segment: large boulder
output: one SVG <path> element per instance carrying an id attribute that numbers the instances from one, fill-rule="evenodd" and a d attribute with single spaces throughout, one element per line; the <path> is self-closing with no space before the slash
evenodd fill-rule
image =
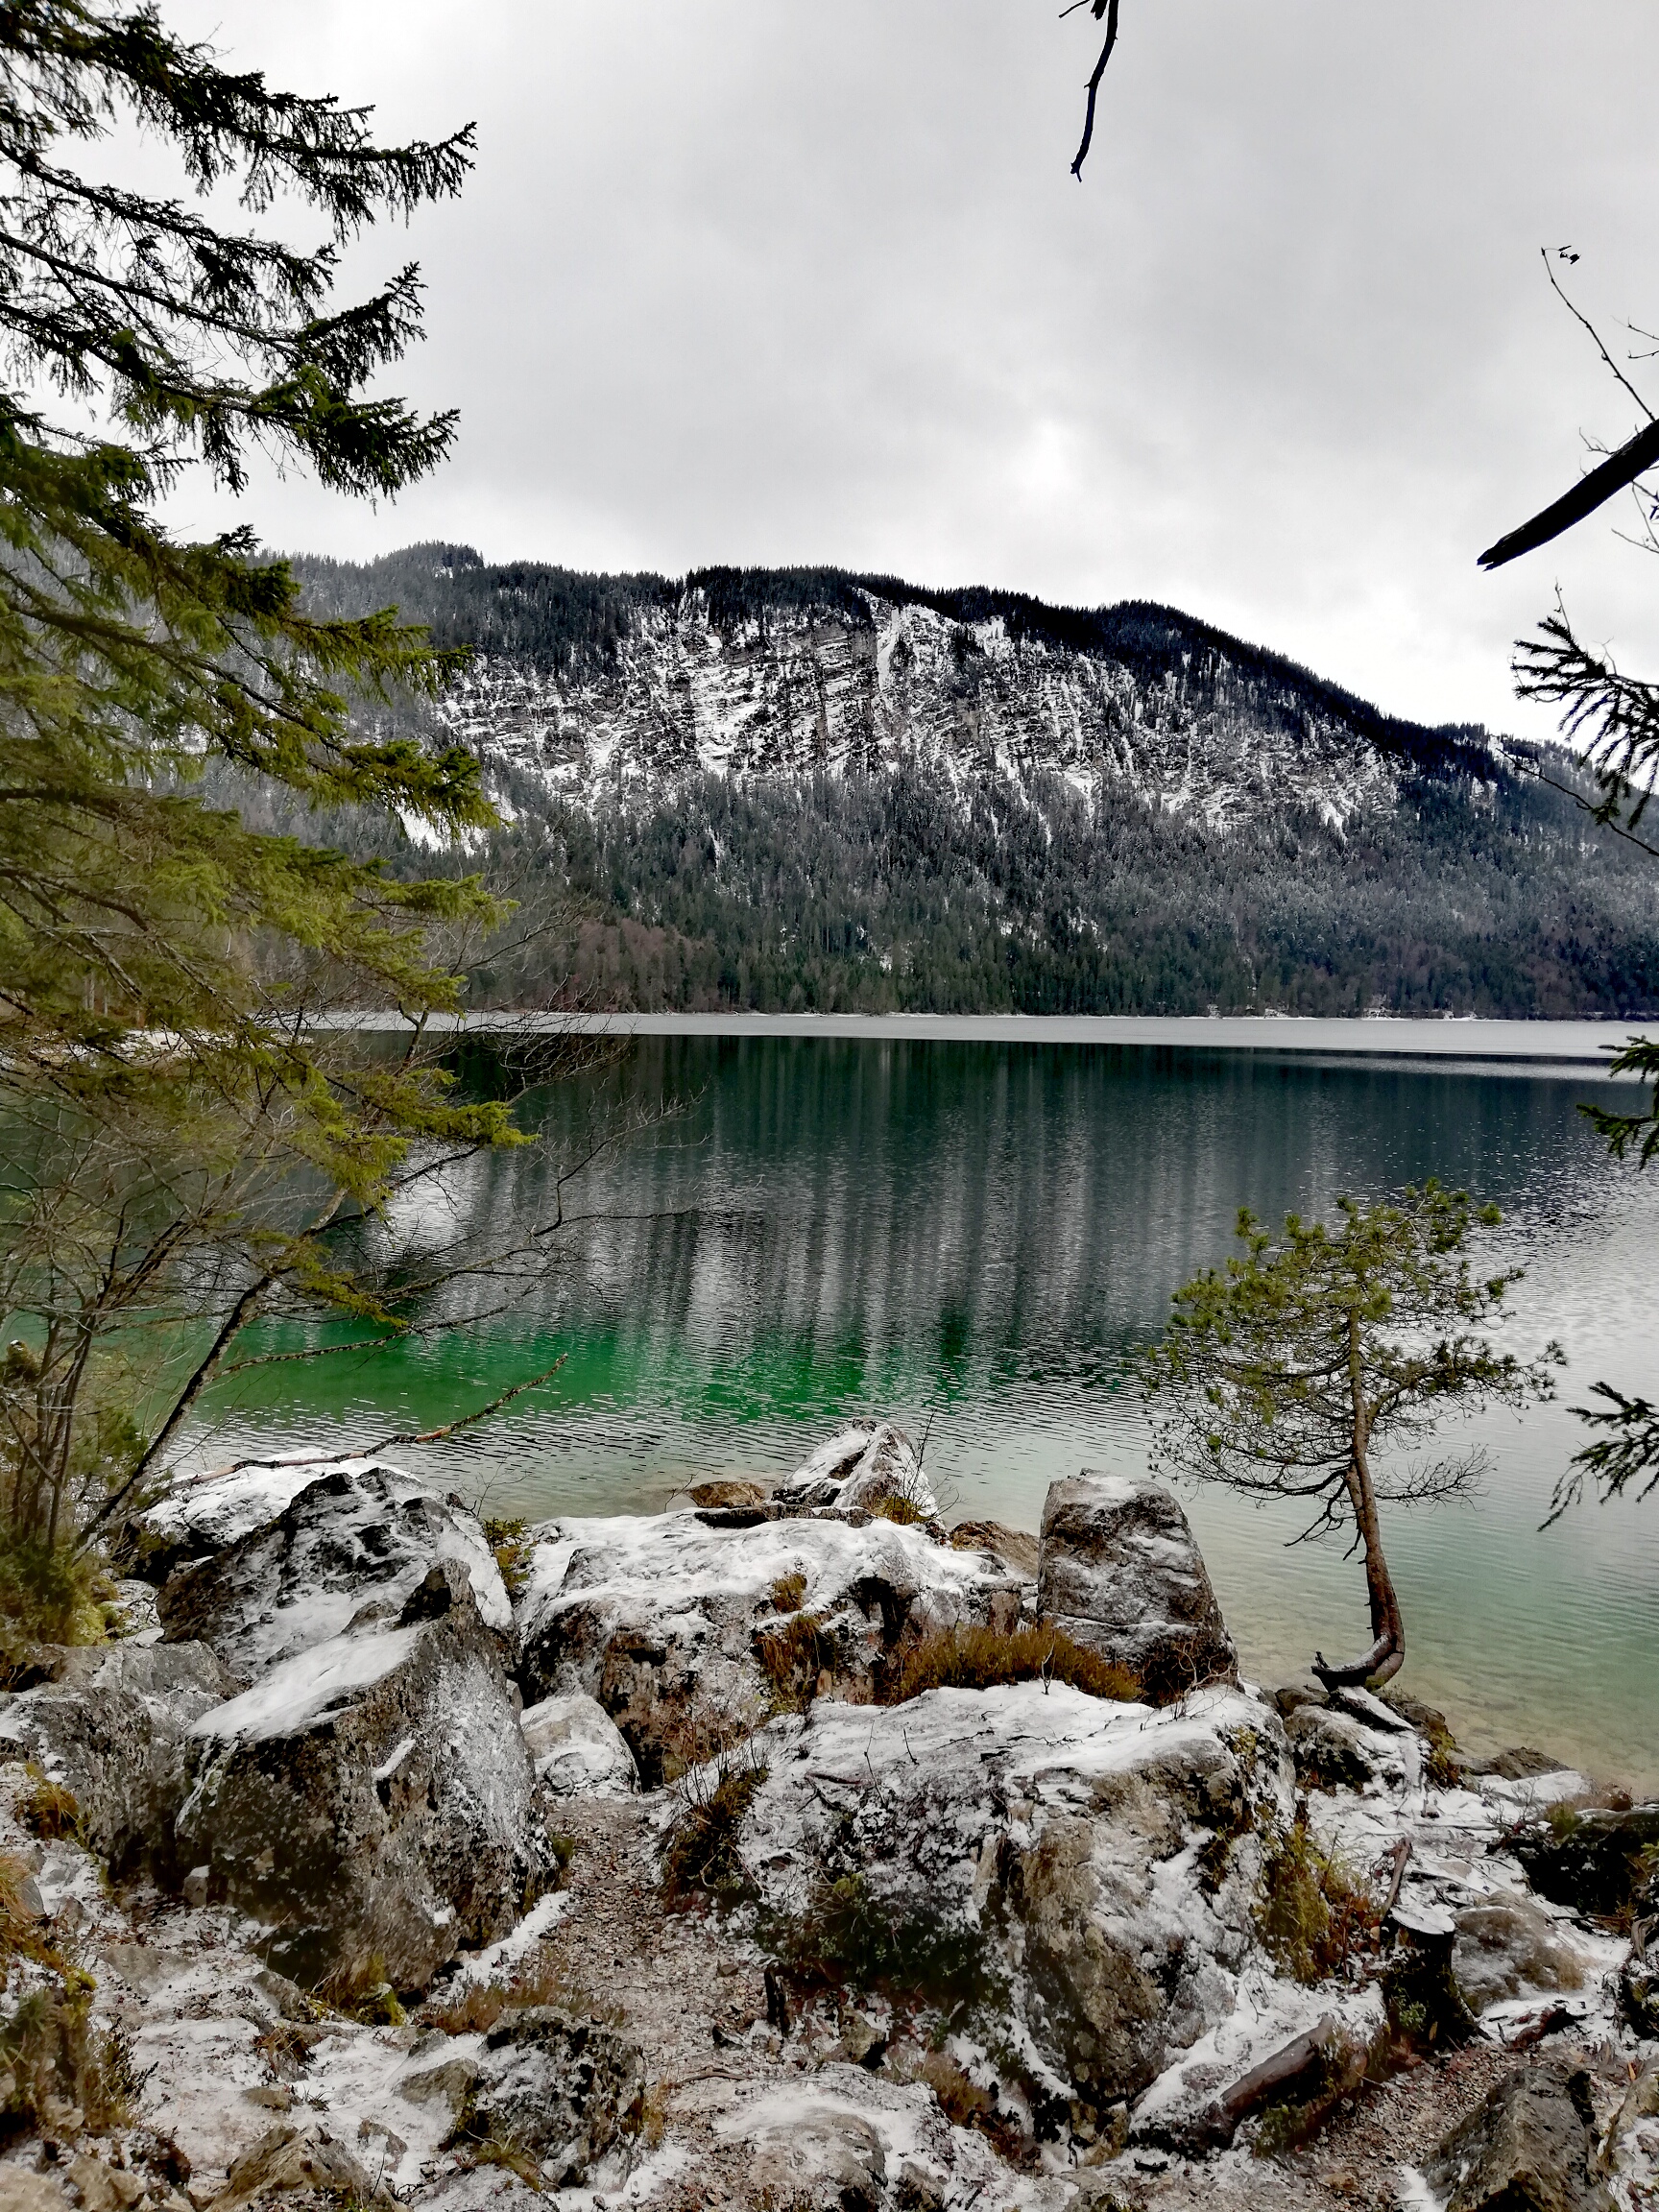
<path id="1" fill-rule="evenodd" d="M 313 1478 L 272 1517 L 230 1540 L 213 1553 L 175 1569 L 156 1599 L 165 1641 L 196 1640 L 209 1645 L 246 1686 L 269 1669 L 343 1633 L 355 1619 L 394 1619 L 435 1564 L 446 1561 L 466 1571 L 483 1624 L 505 1638 L 512 1632 L 512 1611 L 496 1561 L 474 1516 L 458 1501 L 445 1502 L 397 1469 L 373 1465 L 361 1469 L 338 1468 Z"/>
<path id="2" fill-rule="evenodd" d="M 539 1781 L 555 1796 L 630 1793 L 637 1789 L 637 1769 L 630 1747 L 601 1705 L 576 1687 L 525 1709 L 521 1717 L 521 1731 Z"/>
<path id="3" fill-rule="evenodd" d="M 380 1463 L 366 1456 L 329 1461 L 313 1456 L 254 1462 L 183 1481 L 137 1517 L 131 1533 L 131 1549 L 140 1575 L 153 1584 L 160 1584 L 179 1564 L 219 1551 L 273 1521 L 301 1492 L 329 1472 L 369 1472 Z"/>
<path id="4" fill-rule="evenodd" d="M 818 1949 L 906 1959 L 912 1993 L 953 2004 L 967 1991 L 998 1991 L 1017 2016 L 1012 2039 L 1037 2053 L 1054 2092 L 1099 2110 L 1145 2089 L 1175 2056 L 1234 2012 L 1241 1973 L 1261 1963 L 1252 1911 L 1262 1871 L 1262 1828 L 1288 1814 L 1293 1782 L 1281 1726 L 1272 1709 L 1238 1692 L 1214 1688 L 1195 1694 L 1180 1711 L 1110 1703 L 1059 1684 L 1033 1682 L 980 1691 L 941 1690 L 874 1712 L 820 1700 L 804 1717 L 777 1719 L 754 1741 L 750 1758 L 765 1767 L 734 1834 L 734 1854 L 783 1955 L 810 1976 Z"/>
<path id="5" fill-rule="evenodd" d="M 45 1654 L 51 1679 L 12 1698 L 0 1713 L 0 1755 L 29 1760 L 72 1791 L 80 1810 L 83 1834 L 87 1843 L 120 1874 L 145 1869 L 167 1881 L 176 1874 L 174 1820 L 188 1790 L 187 1746 L 192 1724 L 236 1693 L 237 1685 L 221 1660 L 202 1643 L 165 1647 L 123 1645 L 61 1648 Z"/>
<path id="6" fill-rule="evenodd" d="M 1042 1519 L 1038 1611 L 1081 1644 L 1136 1674 L 1155 1699 L 1163 1700 L 1205 1681 L 1237 1679 L 1237 1658 L 1196 1542 L 1179 1503 L 1167 1491 L 1144 1479 L 1085 1472 L 1050 1485 Z"/>
<path id="7" fill-rule="evenodd" d="M 873 1519 L 858 1525 L 840 1517 L 766 1520 L 743 1527 L 710 1527 L 692 1510 L 655 1516 L 557 1521 L 537 1529 L 526 1590 L 517 1606 L 519 1674 L 527 1696 L 537 1701 L 575 1685 L 600 1702 L 625 1737 L 648 1787 L 704 1754 L 709 1731 L 729 1734 L 761 1723 L 780 1704 L 804 1703 L 822 1684 L 839 1697 L 869 1702 L 886 1671 L 926 1633 L 963 1623 L 1012 1628 L 1030 1587 L 988 1552 L 951 1550 L 921 1527 Z"/>
<path id="8" fill-rule="evenodd" d="M 1595 2146 L 1588 2078 L 1545 2067 L 1526 2067 L 1497 2082 L 1481 2104 L 1445 2139 L 1424 2167 L 1424 2176 L 1445 2212 L 1613 2212 L 1613 2197 L 1591 2171 Z"/>
<path id="9" fill-rule="evenodd" d="M 196 1779 L 176 1823 L 180 1863 L 201 1871 L 205 1896 L 226 1899 L 267 1926 L 266 1956 L 286 1974 L 309 1985 L 388 1981 L 400 1989 L 421 1988 L 460 1945 L 493 1942 L 515 1923 L 551 1870 L 547 1840 L 535 1806 L 534 1773 L 494 1639 L 481 1622 L 464 1571 L 436 1566 L 407 1600 L 397 1623 L 358 1626 L 274 1666 L 246 1693 L 202 1716 L 191 1732 Z"/>

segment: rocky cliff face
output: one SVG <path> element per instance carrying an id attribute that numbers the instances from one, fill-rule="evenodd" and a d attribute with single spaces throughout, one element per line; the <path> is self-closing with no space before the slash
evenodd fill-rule
<path id="1" fill-rule="evenodd" d="M 1214 646 L 1175 638 L 1162 667 L 1146 668 L 1022 630 L 1000 612 L 963 623 L 933 608 L 857 589 L 854 608 L 797 605 L 722 620 L 708 589 L 690 588 L 675 606 L 645 605 L 604 664 L 547 668 L 526 654 L 490 653 L 445 703 L 447 726 L 469 745 L 589 805 L 630 790 L 657 792 L 693 771 L 748 778 L 921 766 L 962 785 L 999 781 L 1021 787 L 1055 775 L 1093 798 L 1113 784 L 1215 829 L 1262 806 L 1302 808 L 1339 828 L 1362 804 L 1392 802 L 1400 765 L 1338 709 L 1310 701 L 1293 681 L 1262 682 Z"/>

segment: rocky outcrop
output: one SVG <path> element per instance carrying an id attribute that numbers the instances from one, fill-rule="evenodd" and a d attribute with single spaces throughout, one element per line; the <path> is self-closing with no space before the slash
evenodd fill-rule
<path id="1" fill-rule="evenodd" d="M 74 1793 L 85 1840 L 119 1873 L 147 1869 L 166 1881 L 177 1873 L 174 1820 L 188 1790 L 188 1740 L 193 1723 L 235 1693 L 237 1685 L 218 1656 L 198 1642 L 165 1647 L 127 1645 L 64 1648 L 48 1654 L 52 1679 L 12 1698 L 0 1713 L 0 1755 L 28 1759 Z"/>
<path id="2" fill-rule="evenodd" d="M 1590 2084 L 1587 2075 L 1539 2067 L 1521 2070 L 1498 2083 L 1475 2113 L 1448 2137 L 1424 2171 L 1445 2212 L 1614 2212 L 1614 2200 L 1590 2169 L 1594 2147 Z"/>
<path id="3" fill-rule="evenodd" d="M 390 1467 L 371 1466 L 359 1470 L 336 1469 L 314 1477 L 268 1521 L 245 1530 L 209 1556 L 176 1569 L 159 1592 L 157 1603 L 166 1642 L 196 1640 L 209 1645 L 246 1686 L 269 1669 L 340 1634 L 355 1621 L 394 1619 L 435 1563 L 447 1561 L 466 1571 L 483 1624 L 504 1637 L 512 1633 L 511 1608 L 496 1562 L 474 1516 L 457 1500 L 444 1503 L 413 1479 Z"/>
<path id="4" fill-rule="evenodd" d="M 268 1671 L 254 1687 L 200 1718 L 192 1731 L 196 1780 L 177 1820 L 178 1849 L 207 1899 L 225 1899 L 268 1926 L 267 1954 L 285 1973 L 307 1984 L 385 1981 L 400 1988 L 421 1988 L 460 1945 L 490 1942 L 512 1926 L 550 1871 L 528 1753 L 494 1640 L 480 1621 L 465 1573 L 438 1566 L 411 1595 L 396 1623 L 362 1626 L 307 1648 Z"/>
<path id="5" fill-rule="evenodd" d="M 1582 1914 L 1606 1915 L 1634 1912 L 1640 1915 L 1659 1915 L 1659 1801 L 1622 1809 L 1595 1808 L 1569 1814 L 1554 1822 L 1533 1822 L 1514 1838 L 1514 1851 L 1539 1894 Z"/>
<path id="6" fill-rule="evenodd" d="M 1236 1655 L 1199 1551 L 1182 1508 L 1168 1492 L 1148 1481 L 1087 1472 L 1050 1486 L 1043 1514 L 1038 1588 L 1038 1611 L 1078 1642 L 1135 1674 L 1154 1698 L 1167 1697 L 1213 1679 L 1236 1679 Z"/>
<path id="7" fill-rule="evenodd" d="M 801 1702 L 823 1680 L 840 1697 L 868 1702 L 884 1671 L 927 1632 L 962 1623 L 1012 1627 L 1029 1587 L 985 1552 L 952 1551 L 919 1527 L 804 1516 L 714 1529 L 689 1511 L 649 1517 L 553 1522 L 536 1530 L 528 1586 L 517 1606 L 520 1676 L 528 1695 L 539 1700 L 555 1692 L 565 1668 L 615 1721 L 651 1787 L 669 1766 L 692 1764 L 707 1754 L 709 1727 L 728 1735 L 760 1724 L 780 1702 Z"/>
<path id="8" fill-rule="evenodd" d="M 1113 1704 L 1065 1687 L 1033 1682 L 979 1692 L 941 1690 L 874 1713 L 821 1701 L 801 1718 L 773 1721 L 753 1748 L 767 1769 L 738 1831 L 737 1849 L 748 1882 L 802 1959 L 830 1939 L 853 1883 L 860 1915 L 895 1954 L 914 1959 L 918 1977 L 998 1989 L 1047 2070 L 1053 2094 L 1101 2108 L 1144 2090 L 1174 2056 L 1233 2012 L 1239 1977 L 1257 1952 L 1250 1910 L 1261 1870 L 1260 1828 L 1288 1810 L 1291 1771 L 1277 1716 L 1255 1698 L 1219 1688 L 1196 1694 L 1180 1712 Z"/>

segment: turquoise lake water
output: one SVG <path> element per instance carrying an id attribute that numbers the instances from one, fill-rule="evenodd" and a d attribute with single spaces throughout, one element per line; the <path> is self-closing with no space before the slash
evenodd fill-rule
<path id="1" fill-rule="evenodd" d="M 422 1201 L 437 1226 L 503 1240 L 549 1207 L 553 1171 L 595 1128 L 633 1113 L 650 1125 L 606 1150 L 566 1194 L 582 1217 L 512 1311 L 423 1343 L 251 1372 L 220 1389 L 193 1444 L 198 1466 L 256 1452 L 345 1447 L 450 1419 L 564 1355 L 560 1375 L 461 1443 L 397 1453 L 501 1514 L 646 1510 L 691 1479 L 788 1469 L 848 1411 L 882 1412 L 926 1438 L 926 1466 L 958 1516 L 991 1516 L 1034 1528 L 1049 1480 L 1081 1468 L 1143 1468 L 1148 1429 L 1128 1365 L 1162 1324 L 1174 1286 L 1228 1251 L 1237 1208 L 1318 1214 L 1342 1191 L 1373 1196 L 1432 1173 L 1503 1209 L 1489 1248 L 1529 1271 L 1514 1297 L 1507 1340 L 1523 1355 L 1557 1336 L 1570 1357 L 1557 1404 L 1450 1425 L 1446 1441 L 1485 1445 L 1492 1475 L 1475 1504 L 1392 1518 L 1388 1548 L 1408 1622 L 1407 1688 L 1443 1705 L 1473 1745 L 1532 1742 L 1637 1787 L 1659 1783 L 1659 1501 L 1580 1508 L 1541 1534 L 1552 1483 L 1584 1434 L 1569 1409 L 1598 1378 L 1652 1396 L 1659 1385 L 1659 1178 L 1611 1165 L 1576 1105 L 1609 1094 L 1595 1077 L 1393 1064 L 1277 1062 L 1262 1054 L 1011 1043 L 750 1038 L 637 1038 L 610 1070 L 548 1096 L 539 1151 L 477 1164 Z M 1331 1544 L 1286 1549 L 1300 1526 L 1290 1514 L 1202 1488 L 1183 1495 L 1249 1671 L 1268 1681 L 1368 1638 L 1358 1568 Z"/>

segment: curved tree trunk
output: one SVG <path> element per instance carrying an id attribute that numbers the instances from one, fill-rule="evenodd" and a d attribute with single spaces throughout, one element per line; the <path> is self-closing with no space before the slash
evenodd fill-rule
<path id="1" fill-rule="evenodd" d="M 1363 1549 L 1373 1646 L 1362 1657 L 1350 1663 L 1328 1664 L 1321 1652 L 1316 1652 L 1312 1669 L 1326 1688 L 1358 1685 L 1378 1689 L 1397 1673 L 1405 1662 L 1404 1621 L 1382 1547 L 1377 1503 L 1368 1466 L 1368 1413 L 1363 1398 L 1357 1314 L 1350 1318 L 1350 1366 L 1354 1417 L 1350 1461 L 1345 1479 L 1358 1532 Z"/>

